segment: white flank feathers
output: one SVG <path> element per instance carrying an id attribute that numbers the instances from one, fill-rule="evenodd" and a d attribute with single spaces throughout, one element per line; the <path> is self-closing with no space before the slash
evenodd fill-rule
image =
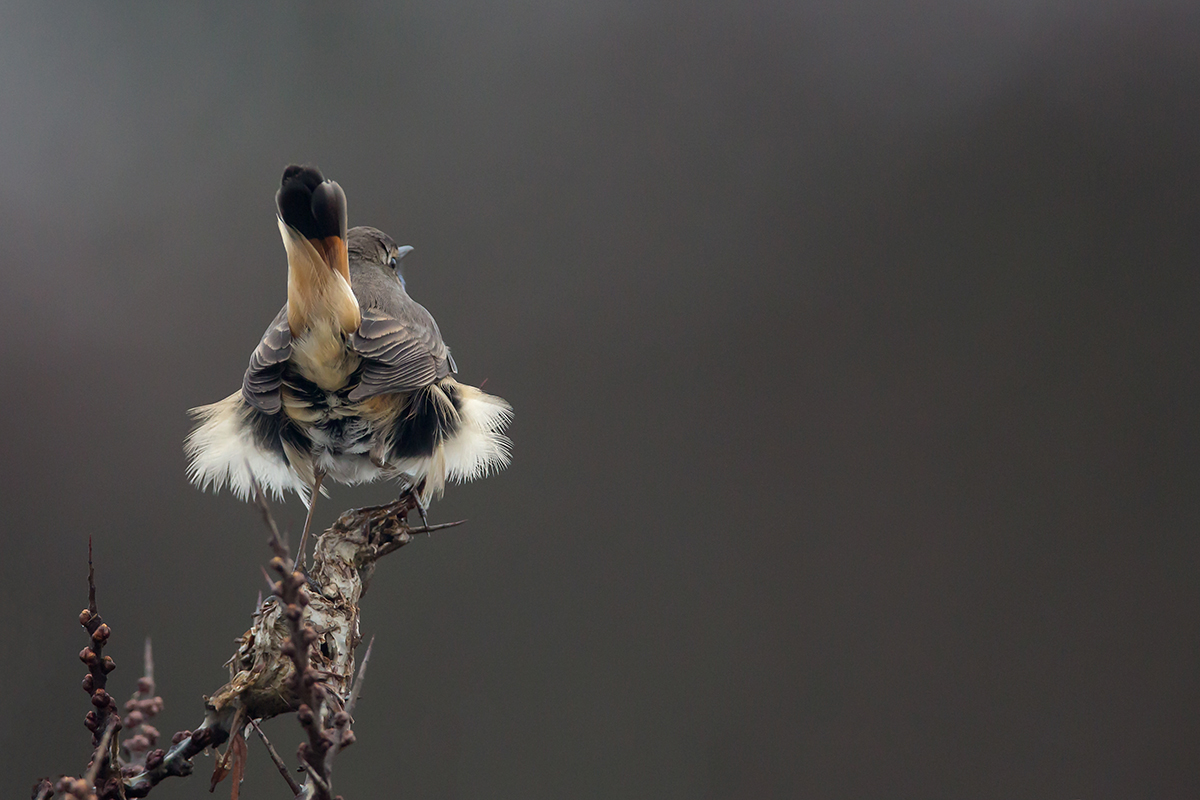
<path id="1" fill-rule="evenodd" d="M 425 484 L 419 500 L 426 508 L 432 499 L 443 494 L 447 480 L 462 483 L 497 472 L 509 464 L 511 441 L 501 433 L 513 417 L 512 407 L 502 398 L 486 394 L 474 387 L 457 383 L 460 401 L 458 431 L 439 444 L 431 456 L 405 459 L 395 465 L 398 471 L 407 476 L 413 485 Z M 453 382 L 453 378 L 444 378 L 439 385 Z"/>
<path id="2" fill-rule="evenodd" d="M 245 415 L 249 411 L 239 391 L 216 403 L 191 409 L 189 413 L 199 422 L 185 440 L 185 452 L 189 459 L 188 479 L 202 491 L 212 486 L 215 492 L 227 487 L 240 499 L 245 500 L 251 496 L 253 482 L 251 476 L 256 479 L 264 492 L 281 501 L 286 490 L 295 491 L 307 505 L 309 489 L 285 459 L 259 449 L 256 445 Z"/>
<path id="3" fill-rule="evenodd" d="M 512 419 L 513 409 L 505 400 L 482 392 L 475 387 L 459 384 L 461 428 L 442 445 L 447 477 L 460 483 L 487 476 L 509 465 L 511 442 L 509 438 L 500 433 Z"/>
<path id="4" fill-rule="evenodd" d="M 249 499 L 255 479 L 265 492 L 281 500 L 286 491 L 295 491 L 307 505 L 313 466 L 320 466 L 333 479 L 346 484 L 365 483 L 384 478 L 403 479 L 411 485 L 425 484 L 420 499 L 425 508 L 433 498 L 442 496 L 447 480 L 462 483 L 495 473 L 509 465 L 511 441 L 501 433 L 513 417 L 512 407 L 504 400 L 467 385 L 457 384 L 459 399 L 457 431 L 438 445 L 431 455 L 406 459 L 381 468 L 361 452 L 332 453 L 320 447 L 320 436 L 313 436 L 319 450 L 315 464 L 294 451 L 283 457 L 257 446 L 248 416 L 254 413 L 238 392 L 214 404 L 198 407 L 188 412 L 199 421 L 185 441 L 189 480 L 201 490 L 228 488 L 242 500 Z M 446 377 L 441 384 L 455 381 Z M 440 385 L 432 388 L 441 393 Z"/>

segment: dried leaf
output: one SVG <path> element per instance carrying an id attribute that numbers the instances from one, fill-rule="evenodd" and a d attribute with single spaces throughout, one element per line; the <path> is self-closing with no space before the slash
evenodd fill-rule
<path id="1" fill-rule="evenodd" d="M 243 730 L 238 731 L 235 735 L 229 749 L 232 753 L 232 773 L 231 800 L 239 800 L 240 788 L 245 772 L 245 767 L 248 755 L 248 749 Z"/>

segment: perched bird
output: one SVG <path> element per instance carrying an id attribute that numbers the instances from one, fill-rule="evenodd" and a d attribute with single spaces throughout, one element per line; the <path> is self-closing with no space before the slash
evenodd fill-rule
<path id="1" fill-rule="evenodd" d="M 242 499 L 249 497 L 254 482 L 280 499 L 288 489 L 297 493 L 310 508 L 305 531 L 311 522 L 314 497 L 326 477 L 347 485 L 393 478 L 415 495 L 421 516 L 449 480 L 467 481 L 508 465 L 510 441 L 501 433 L 513 414 L 508 402 L 455 381 L 456 366 L 431 314 L 408 296 L 398 263 L 413 248 L 396 244 L 389 236 L 370 226 L 347 229 L 346 199 L 341 187 L 313 167 L 292 166 L 286 168 L 276 199 L 279 226 L 288 261 L 288 299 L 250 357 L 241 390 L 216 403 L 190 410 L 197 422 L 185 442 L 190 481 L 202 489 L 228 487 Z"/>

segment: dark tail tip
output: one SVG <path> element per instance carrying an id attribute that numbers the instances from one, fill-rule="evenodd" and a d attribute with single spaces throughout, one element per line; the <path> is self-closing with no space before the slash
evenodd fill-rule
<path id="1" fill-rule="evenodd" d="M 347 221 L 345 195 L 337 183 L 326 180 L 320 170 L 313 166 L 289 165 L 284 171 L 281 186 L 276 196 L 277 207 L 282 221 L 309 239 L 322 239 L 332 236 L 345 238 Z"/>

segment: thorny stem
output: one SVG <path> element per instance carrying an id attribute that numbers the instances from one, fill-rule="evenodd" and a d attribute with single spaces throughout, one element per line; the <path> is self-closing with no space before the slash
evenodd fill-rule
<path id="1" fill-rule="evenodd" d="M 274 761 L 299 797 L 330 800 L 331 757 L 354 741 L 350 715 L 361 688 L 370 646 L 355 677 L 353 654 L 358 645 L 358 607 L 379 558 L 412 541 L 414 535 L 454 527 L 462 522 L 409 528 L 406 515 L 416 506 L 411 497 L 387 505 L 348 510 L 317 540 L 310 573 L 299 572 L 257 486 L 253 495 L 270 535 L 269 544 L 275 556 L 269 565 L 280 580 L 271 582 L 272 594 L 257 608 L 252 629 L 241 638 L 241 647 L 230 661 L 231 681 L 206 700 L 206 716 L 199 729 L 177 733 L 169 751 L 148 752 L 143 770 L 112 786 L 127 798 L 144 797 L 166 777 L 191 775 L 194 756 L 229 739 L 238 711 L 258 729 L 257 721 L 294 710 L 308 737 L 298 750 L 308 785 L 300 787 L 263 736 Z M 109 632 L 95 611 L 95 587 L 89 547 L 89 607 L 79 619 L 92 636 L 94 645 L 80 655 L 90 669 L 84 685 L 95 699 L 115 664 L 100 652 Z M 112 715 L 113 734 L 120 730 L 114 703 L 107 713 L 88 715 L 98 747 Z M 101 764 L 98 782 L 103 782 L 105 765 Z M 319 634 L 311 622 L 320 618 Z M 110 736 L 108 748 L 113 749 L 114 736 Z"/>
<path id="2" fill-rule="evenodd" d="M 101 771 L 101 765 L 106 761 L 109 744 L 115 732 L 119 726 L 118 720 L 114 717 L 109 723 L 93 755 L 92 762 L 85 779 L 88 785 L 95 786 Z"/>
<path id="3" fill-rule="evenodd" d="M 117 667 L 112 657 L 103 655 L 103 648 L 111 634 L 109 626 L 104 623 L 97 610 L 95 576 L 91 538 L 89 537 L 88 579 L 89 593 L 89 606 L 80 613 L 79 622 L 89 634 L 90 642 L 80 653 L 79 658 L 89 669 L 82 682 L 82 688 L 90 695 L 93 708 L 85 717 L 85 725 L 93 734 L 94 757 L 88 773 L 87 785 L 93 787 L 99 795 L 116 763 L 115 752 L 115 733 L 121 729 L 116 701 L 107 691 L 107 675 Z"/>
<path id="4" fill-rule="evenodd" d="M 334 758 L 343 747 L 353 743 L 354 739 L 354 734 L 350 727 L 352 720 L 351 715 L 355 706 L 363 684 L 366 670 L 374 644 L 373 635 L 363 656 L 353 687 L 342 711 L 335 715 L 334 721 L 335 729 L 333 745 L 329 749 L 326 755 L 324 766 L 326 777 L 331 776 Z"/>
<path id="5" fill-rule="evenodd" d="M 266 748 L 271 759 L 291 789 L 293 797 L 300 795 L 302 791 L 301 787 L 291 776 L 289 769 L 260 727 L 257 720 L 251 720 L 250 723 L 259 736 Z"/>
<path id="6" fill-rule="evenodd" d="M 288 556 L 285 548 L 281 547 L 269 565 L 281 578 L 273 587 L 274 593 L 284 605 L 284 614 L 291 634 L 282 649 L 282 654 L 291 658 L 294 672 L 287 683 L 298 699 L 297 717 L 309 740 L 300 745 L 297 752 L 317 800 L 332 800 L 330 787 L 331 755 L 346 723 L 344 712 L 335 712 L 332 706 L 341 704 L 340 700 L 322 680 L 322 675 L 312 667 L 311 648 L 320 637 L 305 617 L 305 612 L 311 601 L 311 594 L 307 586 L 307 577 Z M 326 731 L 331 715 L 333 719 L 334 731 Z M 272 535 L 273 544 L 279 542 L 278 536 Z"/>
<path id="7" fill-rule="evenodd" d="M 137 688 L 132 697 L 125 703 L 126 715 L 122 722 L 123 727 L 130 734 L 120 746 L 122 774 L 129 774 L 145 767 L 148 760 L 161 758 L 165 753 L 160 749 L 154 750 L 159 732 L 150 722 L 163 709 L 163 699 L 155 694 L 153 654 L 151 640 L 147 637 L 144 644 L 143 657 L 143 676 L 137 680 Z"/>
<path id="8" fill-rule="evenodd" d="M 92 537 L 89 535 L 88 544 L 88 573 L 89 601 L 88 610 L 93 614 L 97 612 L 96 601 L 96 591 L 94 575 L 93 552 L 93 546 Z"/>
<path id="9" fill-rule="evenodd" d="M 330 795 L 330 787 L 311 765 L 302 762 L 300 766 L 306 773 L 309 780 L 311 780 L 319 792 L 318 797 Z"/>
<path id="10" fill-rule="evenodd" d="M 346 705 L 345 710 L 348 714 L 352 714 L 363 684 L 366 670 L 373 648 L 375 638 L 373 635 L 370 641 L 361 661 L 357 677 Z"/>

